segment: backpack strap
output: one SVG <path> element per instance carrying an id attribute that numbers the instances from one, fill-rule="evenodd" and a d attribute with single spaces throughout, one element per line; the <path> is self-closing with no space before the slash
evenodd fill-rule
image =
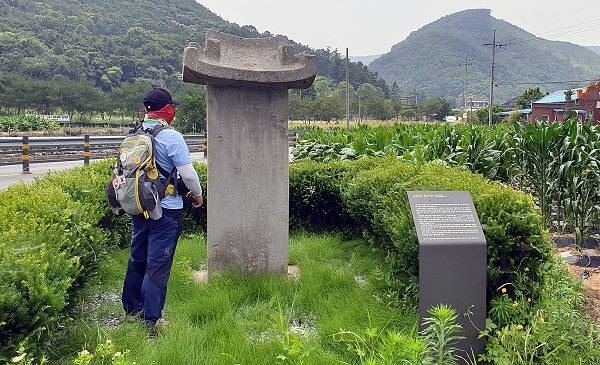
<path id="1" fill-rule="evenodd" d="M 156 162 L 156 166 L 161 174 L 166 177 L 167 186 L 173 178 L 174 194 L 177 195 L 177 185 L 175 177 L 177 170 L 175 166 L 172 171 L 169 173 Z M 151 128 L 144 129 L 145 132 L 149 134 L 154 138 L 163 130 L 170 127 L 158 124 Z M 155 151 L 152 152 L 155 154 Z M 153 148 L 154 150 L 154 145 Z"/>

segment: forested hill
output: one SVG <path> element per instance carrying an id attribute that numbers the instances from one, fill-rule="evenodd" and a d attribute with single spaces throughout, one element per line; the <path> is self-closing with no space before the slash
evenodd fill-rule
<path id="1" fill-rule="evenodd" d="M 566 42 L 544 40 L 505 21 L 492 17 L 490 9 L 471 9 L 445 16 L 413 32 L 403 41 L 393 46 L 390 52 L 371 62 L 369 68 L 379 73 L 390 85 L 395 81 L 403 94 L 419 90 L 429 96 L 460 98 L 467 78 L 467 95 L 485 100 L 489 97 L 494 29 L 496 32 L 495 63 L 495 75 L 494 100 L 497 104 L 519 95 L 527 88 L 537 87 L 546 92 L 585 86 L 600 79 L 600 55 L 587 48 Z M 561 22 L 547 25 L 560 29 Z M 465 71 L 465 58 L 468 58 L 467 66 Z"/>
<path id="2" fill-rule="evenodd" d="M 271 35 L 268 31 L 261 34 L 251 25 L 242 26 L 224 20 L 202 5 L 192 0 L 0 0 L 0 76 L 20 74 L 46 80 L 60 78 L 93 80 L 96 86 L 108 91 L 127 83 L 139 80 L 167 86 L 176 86 L 180 81 L 183 48 L 191 41 L 203 44 L 205 33 L 209 28 L 244 37 L 262 37 Z M 327 50 L 311 50 L 318 56 L 318 74 L 340 81 L 345 80 L 345 63 L 338 52 Z M 353 63 L 352 67 L 354 79 L 350 81 L 354 84 L 369 82 L 386 89 L 385 82 L 361 63 Z M 310 48 L 295 42 L 298 52 Z"/>

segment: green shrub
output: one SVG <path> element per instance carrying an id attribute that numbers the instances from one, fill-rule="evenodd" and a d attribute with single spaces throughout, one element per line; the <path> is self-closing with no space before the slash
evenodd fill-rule
<path id="1" fill-rule="evenodd" d="M 193 162 L 193 166 L 198 174 L 203 191 L 204 201 L 204 205 L 199 208 L 192 208 L 192 199 L 184 199 L 184 213 L 183 230 L 186 232 L 207 232 L 207 207 L 208 203 L 207 196 L 207 165 L 204 163 Z"/>
<path id="2" fill-rule="evenodd" d="M 8 132 L 9 131 L 26 131 L 49 130 L 57 130 L 61 128 L 59 124 L 53 121 L 47 120 L 34 116 L 15 115 L 17 116 L 0 116 L 0 131 Z"/>
<path id="3" fill-rule="evenodd" d="M 51 326 L 67 306 L 69 299 L 68 293 L 73 283 L 80 273 L 80 263 L 78 257 L 69 255 L 56 246 L 56 232 L 51 232 L 47 235 L 39 234 L 31 234 L 13 231 L 3 231 L 0 235 L 0 270 L 2 277 L 0 284 L 0 325 L 0 347 L 7 353 L 14 353 L 14 346 L 19 342 Z"/>
<path id="4" fill-rule="evenodd" d="M 85 278 L 92 273 L 104 251 L 106 240 L 105 234 L 93 220 L 94 210 L 91 205 L 73 201 L 63 190 L 42 179 L 30 185 L 18 184 L 12 186 L 0 193 L 0 213 L 3 218 L 0 222 L 1 241 L 0 270 L 3 274 L 2 291 L 1 302 L 0 327 L 2 331 L 2 347 L 9 348 L 34 333 L 50 327 L 59 314 L 73 302 L 72 296 L 78 293 L 78 288 L 85 282 Z"/>
<path id="5" fill-rule="evenodd" d="M 110 246 L 123 248 L 128 247 L 130 240 L 130 217 L 126 216 L 115 216 L 108 205 L 104 192 L 106 184 L 110 181 L 112 174 L 111 165 L 114 165 L 114 159 L 108 159 L 92 163 L 91 164 L 62 171 L 57 171 L 36 182 L 32 187 L 38 187 L 44 189 L 43 185 L 55 186 L 59 188 L 69 196 L 69 198 L 87 208 L 89 213 L 87 218 L 90 223 L 103 229 L 106 235 L 107 244 Z"/>
<path id="6" fill-rule="evenodd" d="M 351 228 L 352 226 L 348 216 L 344 211 L 340 194 L 340 183 L 348 172 L 348 165 L 341 162 L 322 164 L 311 161 L 292 163 L 289 170 L 289 203 L 290 229 L 296 229 L 327 230 Z"/>
<path id="7" fill-rule="evenodd" d="M 400 285 L 394 289 L 406 300 L 407 281 L 415 301 L 418 272 L 418 242 L 406 191 L 470 191 L 486 238 L 488 250 L 488 301 L 500 294 L 496 289 L 504 283 L 511 282 L 519 292 L 537 300 L 543 276 L 542 263 L 551 256 L 551 244 L 542 226 L 540 217 L 530 196 L 457 167 L 452 168 L 441 164 L 419 164 L 409 163 L 393 158 L 372 158 L 352 161 L 318 164 L 303 162 L 290 166 L 290 191 L 295 193 L 290 198 L 290 211 L 294 211 L 292 226 L 297 227 L 319 227 L 342 227 L 349 224 L 358 227 L 371 244 L 385 252 L 388 261 L 394 268 L 394 277 L 389 279 L 390 285 Z"/>

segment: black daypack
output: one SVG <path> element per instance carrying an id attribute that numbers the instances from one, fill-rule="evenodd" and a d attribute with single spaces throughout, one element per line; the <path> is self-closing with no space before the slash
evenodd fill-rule
<path id="1" fill-rule="evenodd" d="M 125 213 L 132 215 L 142 214 L 145 218 L 158 219 L 162 216 L 161 200 L 165 197 L 166 193 L 177 194 L 177 184 L 170 183 L 175 175 L 176 168 L 169 174 L 165 174 L 156 163 L 155 154 L 154 138 L 162 130 L 169 127 L 159 125 L 151 129 L 144 130 L 140 122 L 129 131 L 119 148 L 116 164 L 113 168 L 113 178 L 106 186 L 106 192 L 109 204 L 114 213 L 118 215 Z M 161 179 L 158 171 L 169 177 Z"/>

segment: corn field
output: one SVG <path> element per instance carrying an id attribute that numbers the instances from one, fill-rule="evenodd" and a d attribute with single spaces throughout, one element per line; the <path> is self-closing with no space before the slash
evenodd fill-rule
<path id="1" fill-rule="evenodd" d="M 544 224 L 548 229 L 565 234 L 573 234 L 577 245 L 581 246 L 584 239 L 595 235 L 600 224 L 600 174 L 599 170 L 600 132 L 596 126 L 568 119 L 565 123 L 552 123 L 541 121 L 530 123 L 501 124 L 492 126 L 456 124 L 395 124 L 392 128 L 380 126 L 372 128 L 364 126 L 349 130 L 343 129 L 328 131 L 315 128 L 297 130 L 300 139 L 293 153 L 295 161 L 308 159 L 322 161 L 357 159 L 372 156 L 392 156 L 416 163 L 437 163 L 463 168 L 529 193 L 536 199 Z"/>

